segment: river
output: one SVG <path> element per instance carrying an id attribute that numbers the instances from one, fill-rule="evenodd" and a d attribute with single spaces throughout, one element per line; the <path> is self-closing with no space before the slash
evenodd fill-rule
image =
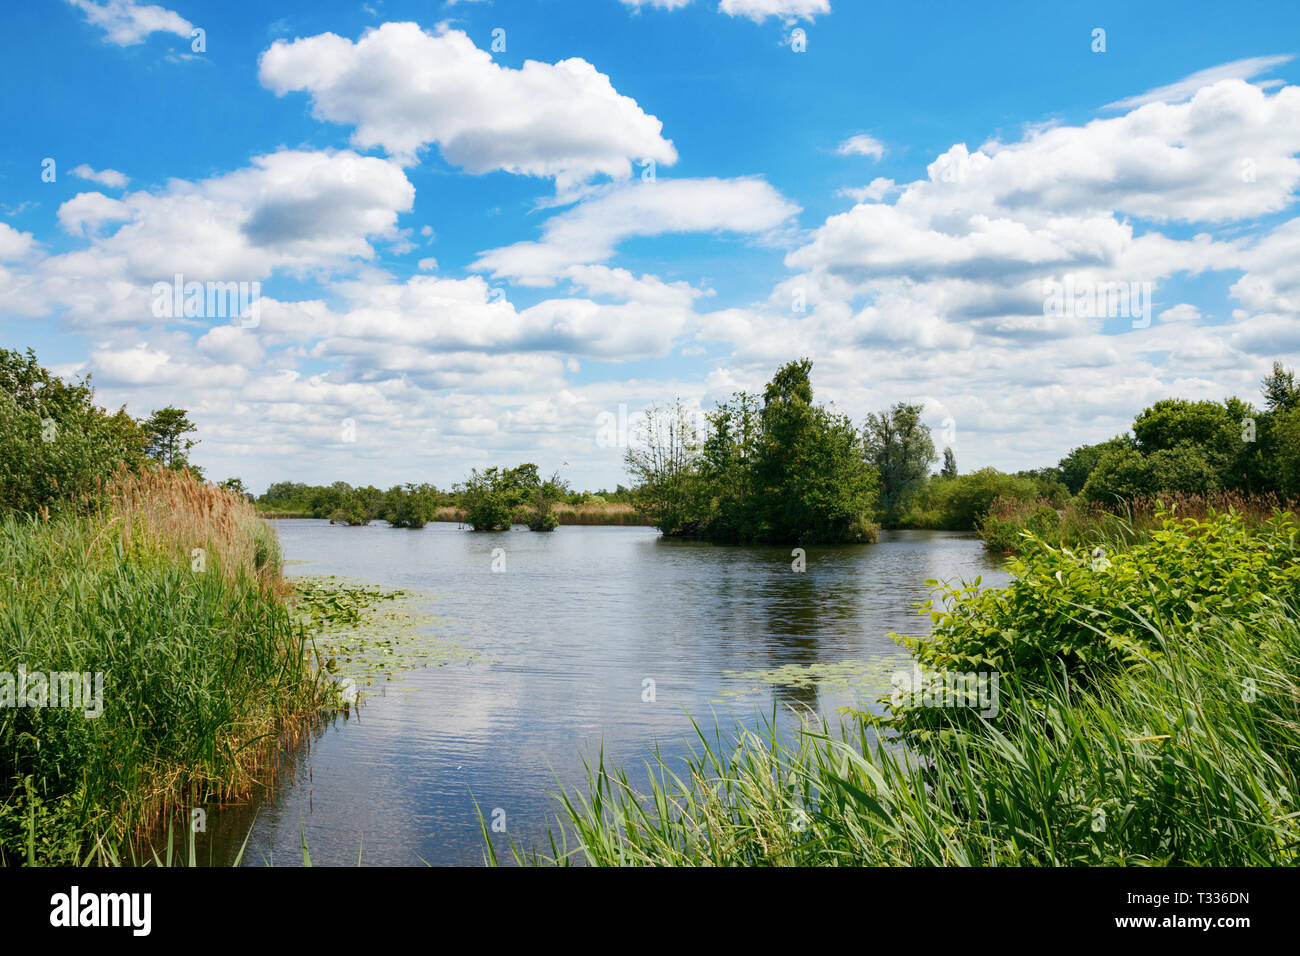
<path id="1" fill-rule="evenodd" d="M 511 531 L 479 535 L 442 522 L 414 532 L 379 524 L 351 529 L 311 519 L 276 522 L 289 575 L 327 575 L 415 592 L 417 606 L 439 620 L 422 626 L 453 654 L 369 689 L 359 710 L 326 723 L 285 762 L 275 785 L 248 806 L 207 809 L 206 831 L 197 836 L 199 860 L 228 865 L 247 839 L 243 864 L 300 865 L 303 837 L 316 865 L 480 864 L 484 850 L 476 805 L 506 828 L 492 838 L 503 855 L 509 838 L 524 846 L 538 844 L 557 809 L 550 791 L 582 782 L 582 760 L 604 748 L 606 763 L 626 766 L 637 783 L 648 748 L 657 743 L 668 755 L 683 753 L 693 734 L 689 717 L 711 727 L 755 726 L 774 713 L 784 728 L 797 725 L 796 711 L 813 710 L 838 725 L 841 706 L 868 707 L 889 688 L 888 674 L 907 665 L 907 655 L 887 635 L 926 633 L 930 622 L 914 606 L 928 597 L 927 578 L 1005 583 L 1008 575 L 973 535 L 930 531 L 884 532 L 876 545 L 806 548 L 806 570 L 796 572 L 791 548 L 726 546 L 665 539 L 650 528 L 565 526 L 550 534 Z"/>

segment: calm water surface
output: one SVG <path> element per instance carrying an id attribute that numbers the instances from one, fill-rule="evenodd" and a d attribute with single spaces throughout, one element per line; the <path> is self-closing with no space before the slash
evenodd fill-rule
<path id="1" fill-rule="evenodd" d="M 687 713 L 712 726 L 755 725 L 775 710 L 784 726 L 798 724 L 790 705 L 816 710 L 838 724 L 837 707 L 870 704 L 889 688 L 887 676 L 850 686 L 801 688 L 755 680 L 751 672 L 853 661 L 906 660 L 888 633 L 925 633 L 929 618 L 916 615 L 915 604 L 928 598 L 927 578 L 1005 583 L 1007 575 L 974 536 L 942 532 L 885 532 L 875 546 L 807 547 L 807 571 L 792 572 L 790 548 L 720 546 L 662 539 L 652 528 L 564 526 L 551 535 L 516 531 L 478 535 L 441 522 L 413 532 L 377 524 L 360 528 L 335 527 L 322 520 L 277 522 L 288 574 L 331 575 L 421 593 L 420 607 L 438 616 L 437 634 L 476 652 L 473 659 L 404 672 L 399 683 L 375 688 L 357 714 L 328 723 L 287 763 L 275 787 L 250 806 L 208 811 L 208 833 L 199 835 L 200 857 L 228 864 L 246 838 L 245 864 L 300 864 L 303 834 L 315 864 L 472 864 L 482 862 L 484 849 L 475 808 L 504 809 L 507 833 L 496 838 L 503 853 L 507 836 L 526 846 L 537 842 L 556 813 L 550 790 L 582 781 L 582 757 L 604 747 L 607 761 L 636 771 L 655 742 L 668 754 L 684 753 L 692 734 Z M 506 571 L 492 572 L 494 548 L 505 548 Z M 654 680 L 655 701 L 642 700 L 645 680 Z"/>

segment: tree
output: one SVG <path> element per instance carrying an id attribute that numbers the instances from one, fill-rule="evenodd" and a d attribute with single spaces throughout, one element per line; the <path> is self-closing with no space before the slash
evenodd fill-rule
<path id="1" fill-rule="evenodd" d="M 943 453 L 943 464 L 939 475 L 944 478 L 954 478 L 958 476 L 958 471 L 953 450 L 949 447 L 945 447 Z"/>
<path id="2" fill-rule="evenodd" d="M 701 439 L 690 409 L 679 400 L 672 406 L 651 405 L 644 412 L 645 426 L 625 454 L 626 467 L 638 484 L 634 500 L 635 509 L 667 535 L 692 534 L 699 530 L 705 514 L 699 505 L 700 476 L 698 471 Z"/>
<path id="3" fill-rule="evenodd" d="M 1222 489 L 1218 470 L 1202 449 L 1190 444 L 1180 444 L 1170 448 L 1162 448 L 1150 454 L 1131 448 L 1113 449 L 1105 453 L 1087 481 L 1081 493 L 1086 499 L 1109 505 L 1132 498 L 1158 495 L 1163 493 L 1208 494 Z"/>
<path id="4" fill-rule="evenodd" d="M 145 438 L 145 452 L 148 457 L 171 469 L 191 468 L 188 459 L 188 451 L 198 443 L 184 437 L 198 430 L 190 420 L 186 410 L 170 406 L 156 411 L 147 419 L 140 422 Z"/>
<path id="5" fill-rule="evenodd" d="M 1273 487 L 1282 496 L 1293 501 L 1300 501 L 1300 402 L 1283 411 L 1275 414 L 1272 424 L 1271 454 L 1269 464 Z"/>
<path id="6" fill-rule="evenodd" d="M 867 459 L 876 469 L 880 477 L 883 509 L 886 521 L 893 523 L 902 511 L 907 497 L 924 485 L 931 465 L 937 458 L 929 428 L 920 420 L 924 406 L 900 402 L 878 414 L 869 414 L 864 427 L 863 436 Z"/>
<path id="7" fill-rule="evenodd" d="M 492 466 L 481 472 L 473 468 L 468 479 L 457 487 L 459 501 L 466 514 L 466 520 L 474 531 L 488 531 L 509 530 L 514 520 L 515 513 L 534 497 L 543 484 L 535 464 L 527 463 L 510 470 Z"/>
<path id="8" fill-rule="evenodd" d="M 122 408 L 111 414 L 94 403 L 90 376 L 67 383 L 40 365 L 33 350 L 22 353 L 0 348 L 0 509 L 32 514 L 90 510 L 96 506 L 105 483 L 120 467 L 137 468 L 143 463 L 144 438 L 136 422 Z"/>
<path id="9" fill-rule="evenodd" d="M 1124 436 L 1117 436 L 1107 441 L 1091 445 L 1084 445 L 1071 450 L 1057 465 L 1059 478 L 1073 496 L 1080 493 L 1089 476 L 1096 467 L 1101 458 L 1107 451 L 1132 447 L 1132 440 Z"/>
<path id="10" fill-rule="evenodd" d="M 417 485 L 409 483 L 405 486 L 397 485 L 390 489 L 385 494 L 380 514 L 391 526 L 416 530 L 422 528 L 434 517 L 437 508 L 436 489 L 429 485 Z"/>
<path id="11" fill-rule="evenodd" d="M 1266 376 L 1262 383 L 1262 390 L 1265 398 L 1266 408 L 1269 412 L 1286 412 L 1300 405 L 1300 385 L 1297 384 L 1294 370 L 1283 366 L 1280 362 L 1274 361 L 1270 375 Z"/>
<path id="12" fill-rule="evenodd" d="M 236 492 L 241 495 L 247 495 L 246 489 L 241 479 L 237 477 L 230 477 L 218 483 L 219 487 Z"/>
<path id="13" fill-rule="evenodd" d="M 567 483 L 556 472 L 550 479 L 537 485 L 533 492 L 531 505 L 527 518 L 527 525 L 532 532 L 552 532 L 558 527 L 559 521 L 554 509 L 556 503 L 566 498 L 570 491 Z"/>
<path id="14" fill-rule="evenodd" d="M 783 365 L 766 387 L 761 400 L 742 391 L 708 415 L 703 435 L 698 433 L 689 411 L 679 402 L 670 408 L 650 407 L 643 439 L 626 454 L 630 472 L 641 481 L 635 498 L 638 510 L 667 535 L 691 535 L 719 541 L 809 543 L 869 540 L 876 533 L 870 517 L 875 504 L 876 476 L 865 461 L 860 435 L 848 418 L 812 403 L 811 361 L 805 359 Z"/>

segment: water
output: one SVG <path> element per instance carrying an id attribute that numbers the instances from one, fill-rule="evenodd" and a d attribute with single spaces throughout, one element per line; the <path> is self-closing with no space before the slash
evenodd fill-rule
<path id="1" fill-rule="evenodd" d="M 444 621 L 435 632 L 476 653 L 473 658 L 415 670 L 368 697 L 358 713 L 328 723 L 286 763 L 275 786 L 249 806 L 208 810 L 207 832 L 198 836 L 199 858 L 228 864 L 247 837 L 244 863 L 299 864 L 304 835 L 314 864 L 476 864 L 484 852 L 475 801 L 488 819 L 503 810 L 506 834 L 494 837 L 501 853 L 508 837 L 525 846 L 536 842 L 554 817 L 557 780 L 570 786 L 582 781 L 582 757 L 603 747 L 608 762 L 637 770 L 656 741 L 667 754 L 682 753 L 692 734 L 687 713 L 710 725 L 756 724 L 775 711 L 784 726 L 798 723 L 790 707 L 810 708 L 838 723 L 837 708 L 869 705 L 889 688 L 887 674 L 907 661 L 888 633 L 924 634 L 929 622 L 914 607 L 928 597 L 927 578 L 1005 583 L 1007 575 L 973 535 L 917 531 L 884 533 L 875 546 L 807 547 L 806 572 L 793 572 L 791 548 L 721 546 L 663 539 L 651 528 L 564 526 L 551 535 L 516 531 L 478 535 L 441 522 L 419 531 L 331 526 L 326 521 L 296 520 L 276 523 L 289 574 L 332 575 L 428 595 L 420 604 Z M 752 671 L 869 661 L 847 685 L 801 687 L 755 679 Z M 493 572 L 493 549 L 505 549 L 505 572 Z"/>

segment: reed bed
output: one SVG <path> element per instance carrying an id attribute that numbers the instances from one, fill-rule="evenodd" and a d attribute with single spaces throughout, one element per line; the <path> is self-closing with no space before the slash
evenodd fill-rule
<path id="1" fill-rule="evenodd" d="M 143 832 L 177 810 L 246 796 L 278 760 L 281 750 L 296 743 L 329 698 L 327 682 L 314 668 L 308 635 L 291 620 L 274 534 L 241 498 L 175 473 L 120 474 L 107 490 L 104 504 L 96 515 L 47 521 L 8 516 L 0 524 L 0 671 L 103 674 L 101 716 L 66 707 L 0 707 L 0 862 L 69 862 L 95 843 L 111 846 Z"/>
<path id="2" fill-rule="evenodd" d="M 1082 547 L 1122 540 L 1137 541 L 1161 526 L 1162 514 L 1168 511 L 1181 517 L 1202 520 L 1212 515 L 1231 513 L 1239 515 L 1251 526 L 1260 526 L 1277 512 L 1296 512 L 1298 503 L 1271 493 L 1251 495 L 1234 492 L 1221 492 L 1206 495 L 1174 494 L 1139 497 L 1111 505 L 1105 505 L 1075 497 L 1060 508 L 1047 500 L 1004 497 L 996 499 L 978 525 L 977 531 L 991 550 L 1017 552 L 1027 532 L 1054 544 L 1072 547 Z"/>
<path id="3" fill-rule="evenodd" d="M 942 743 L 916 748 L 880 738 L 870 720 L 859 720 L 833 734 L 824 726 L 782 735 L 770 721 L 764 731 L 728 738 L 699 731 L 692 755 L 682 764 L 653 753 L 641 788 L 598 758 L 583 789 L 560 792 L 560 815 L 546 851 L 510 847 L 517 862 L 525 864 L 728 866 L 947 865 L 1293 865 L 1300 861 L 1300 806 L 1296 801 L 1300 754 L 1300 611 L 1282 606 L 1263 634 L 1224 619 L 1201 639 L 1153 630 L 1161 658 L 1083 689 L 1065 680 L 1031 688 L 1011 682 L 1001 688 L 1002 714 L 997 723 L 954 721 Z M 499 862 L 485 829 L 488 862 Z"/>
<path id="4" fill-rule="evenodd" d="M 1096 551 L 1076 551 L 1031 538 L 1002 589 L 931 581 L 936 598 L 921 607 L 935 625 L 926 638 L 899 638 L 929 675 L 998 677 L 992 701 L 903 697 L 884 702 L 883 714 L 850 713 L 835 734 L 824 725 L 782 735 L 771 720 L 762 733 L 702 734 L 684 763 L 653 752 L 642 787 L 598 757 L 583 788 L 563 792 L 547 853 L 510 847 L 520 862 L 613 865 L 1295 865 L 1300 857 L 1300 532 L 1289 512 L 1249 518 L 1208 507 L 1204 520 L 1157 511 L 1159 526 L 1135 543 L 1112 538 Z"/>

